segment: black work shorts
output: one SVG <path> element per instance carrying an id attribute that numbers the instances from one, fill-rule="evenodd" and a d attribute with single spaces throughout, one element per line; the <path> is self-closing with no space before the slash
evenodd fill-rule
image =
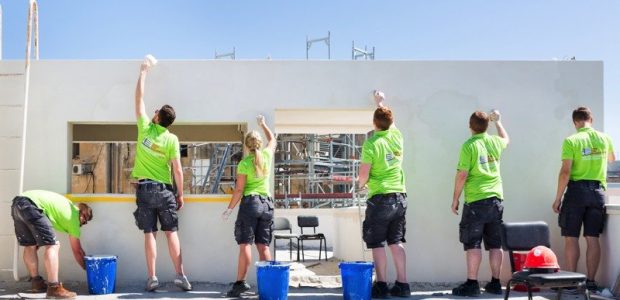
<path id="1" fill-rule="evenodd" d="M 18 196 L 13 199 L 11 210 L 11 215 L 14 221 L 15 232 L 19 245 L 24 246 L 45 246 L 58 244 L 53 227 L 48 217 L 44 214 L 43 210 L 37 207 L 29 198 Z"/>
<path id="2" fill-rule="evenodd" d="M 406 194 L 402 193 L 390 193 L 388 194 L 380 194 L 374 195 L 368 200 L 365 215 L 365 219 L 363 223 L 363 239 L 368 248 L 377 248 L 384 247 L 385 240 L 389 245 L 401 243 L 405 243 L 406 223 L 406 215 L 407 205 Z"/>
<path id="3" fill-rule="evenodd" d="M 133 213 L 135 218 L 136 224 L 144 233 L 156 232 L 158 230 L 157 225 L 158 220 L 163 231 L 178 231 L 178 219 L 176 198 L 170 185 L 165 184 L 152 181 L 148 182 L 140 182 L 136 191 L 137 207 L 136 211 Z"/>
<path id="4" fill-rule="evenodd" d="M 258 195 L 249 195 L 243 197 L 240 204 L 234 231 L 235 239 L 238 244 L 262 244 L 269 245 L 271 242 L 273 229 L 274 207 L 272 198 Z"/>
<path id="5" fill-rule="evenodd" d="M 606 215 L 605 209 L 604 190 L 602 184 L 597 181 L 591 181 L 569 181 L 566 192 L 563 199 L 559 216 L 559 225 L 561 229 L 561 235 L 567 237 L 579 237 L 582 225 L 583 225 L 583 236 L 598 237 L 603 231 Z"/>
<path id="6" fill-rule="evenodd" d="M 484 241 L 485 249 L 488 250 L 501 248 L 501 234 L 502 230 L 501 226 L 503 222 L 503 207 L 502 200 L 496 197 L 489 198 L 480 200 L 464 205 L 461 221 L 459 225 L 459 241 L 463 244 L 464 250 L 475 249 L 481 249 L 481 241 Z"/>

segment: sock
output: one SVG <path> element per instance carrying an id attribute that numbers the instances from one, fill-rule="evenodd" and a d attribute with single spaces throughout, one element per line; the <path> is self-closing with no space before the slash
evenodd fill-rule
<path id="1" fill-rule="evenodd" d="M 466 284 L 469 285 L 477 285 L 478 283 L 478 281 L 476 280 L 467 279 Z"/>
<path id="2" fill-rule="evenodd" d="M 400 285 L 401 286 L 408 285 L 408 283 L 398 282 L 400 281 L 395 281 L 395 285 Z"/>
<path id="3" fill-rule="evenodd" d="M 376 281 L 376 284 L 380 286 L 387 286 L 387 282 L 381 281 Z"/>
<path id="4" fill-rule="evenodd" d="M 492 277 L 491 282 L 494 283 L 499 283 L 499 279 L 497 278 Z"/>
<path id="5" fill-rule="evenodd" d="M 59 282 L 48 282 L 48 287 L 54 287 L 59 285 Z"/>
<path id="6" fill-rule="evenodd" d="M 245 280 L 239 280 L 235 283 L 240 284 L 245 284 Z"/>

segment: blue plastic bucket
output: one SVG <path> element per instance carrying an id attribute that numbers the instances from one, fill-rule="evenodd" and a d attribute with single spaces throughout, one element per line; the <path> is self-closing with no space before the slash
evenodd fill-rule
<path id="1" fill-rule="evenodd" d="M 289 270 L 290 264 L 276 261 L 261 261 L 263 262 L 256 262 L 258 290 L 259 299 L 264 300 L 282 300 L 287 299 L 289 284 Z"/>
<path id="2" fill-rule="evenodd" d="M 84 257 L 89 293 L 94 295 L 105 294 L 109 294 L 115 291 L 116 272 L 117 262 L 117 256 L 111 255 L 90 255 Z"/>
<path id="3" fill-rule="evenodd" d="M 343 288 L 343 298 L 346 300 L 354 300 L 371 299 L 372 278 L 373 270 L 373 262 L 356 261 L 354 262 L 341 262 L 339 265 Z"/>

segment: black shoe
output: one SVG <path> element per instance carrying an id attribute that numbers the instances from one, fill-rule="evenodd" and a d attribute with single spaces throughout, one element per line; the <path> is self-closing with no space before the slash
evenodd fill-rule
<path id="1" fill-rule="evenodd" d="M 233 284 L 231 289 L 227 293 L 227 297 L 240 297 L 240 295 L 244 292 L 248 291 L 251 287 L 244 281 L 238 281 Z"/>
<path id="2" fill-rule="evenodd" d="M 394 285 L 393 286 L 389 291 L 391 296 L 402 297 L 409 297 L 411 294 L 410 287 L 408 283 L 400 283 L 402 282 L 395 281 Z"/>
<path id="3" fill-rule="evenodd" d="M 586 287 L 589 291 L 594 292 L 594 291 L 598 291 L 598 287 L 597 283 L 593 280 L 588 280 L 590 279 L 586 280 Z"/>
<path id="4" fill-rule="evenodd" d="M 388 291 L 388 286 L 386 282 L 382 282 L 378 281 L 374 283 L 373 282 L 372 291 L 371 289 L 372 298 L 374 298 L 387 299 L 389 290 Z"/>
<path id="5" fill-rule="evenodd" d="M 502 293 L 502 287 L 500 282 L 498 281 L 495 282 L 491 281 L 492 282 L 488 282 L 484 287 L 485 292 L 493 294 L 497 294 L 501 295 Z"/>
<path id="6" fill-rule="evenodd" d="M 480 288 L 478 283 L 469 283 L 465 282 L 452 290 L 452 294 L 456 296 L 476 297 L 480 295 Z"/>

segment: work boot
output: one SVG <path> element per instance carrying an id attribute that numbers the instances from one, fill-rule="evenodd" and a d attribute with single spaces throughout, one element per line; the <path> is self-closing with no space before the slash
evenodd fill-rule
<path id="1" fill-rule="evenodd" d="M 62 283 L 58 282 L 59 283 L 49 283 L 47 289 L 46 298 L 51 299 L 71 299 L 75 298 L 77 294 L 68 290 L 63 287 Z"/>
<path id="2" fill-rule="evenodd" d="M 185 275 L 177 275 L 175 279 L 174 280 L 174 284 L 181 289 L 185 291 L 190 291 L 192 290 L 192 286 Z"/>
<path id="3" fill-rule="evenodd" d="M 149 278 L 148 277 L 146 285 L 145 290 L 151 292 L 156 290 L 159 286 L 159 282 L 157 277 L 155 276 L 153 276 Z"/>
<path id="4" fill-rule="evenodd" d="M 389 291 L 388 286 L 386 282 L 378 281 L 377 281 L 373 284 L 371 292 L 372 299 L 373 298 L 387 299 Z"/>
<path id="5" fill-rule="evenodd" d="M 244 281 L 246 280 L 240 280 L 242 281 L 237 281 L 233 284 L 231 289 L 227 293 L 227 297 L 240 297 L 240 295 L 244 292 L 248 291 L 251 287 Z"/>
<path id="6" fill-rule="evenodd" d="M 485 292 L 493 294 L 497 294 L 501 295 L 502 293 L 502 287 L 500 282 L 498 281 L 489 281 L 484 287 Z"/>
<path id="7" fill-rule="evenodd" d="M 411 294 L 410 287 L 408 283 L 403 283 L 396 281 L 392 287 L 389 291 L 391 296 L 402 297 L 409 297 Z"/>
<path id="8" fill-rule="evenodd" d="M 475 283 L 474 283 L 467 281 L 452 290 L 452 294 L 456 296 L 476 297 L 480 295 L 480 289 L 479 284 L 476 280 Z"/>
<path id="9" fill-rule="evenodd" d="M 42 293 L 47 291 L 47 287 L 48 287 L 46 282 L 41 276 L 37 276 L 35 277 L 31 277 L 30 282 L 31 280 L 31 292 L 36 293 Z"/>

